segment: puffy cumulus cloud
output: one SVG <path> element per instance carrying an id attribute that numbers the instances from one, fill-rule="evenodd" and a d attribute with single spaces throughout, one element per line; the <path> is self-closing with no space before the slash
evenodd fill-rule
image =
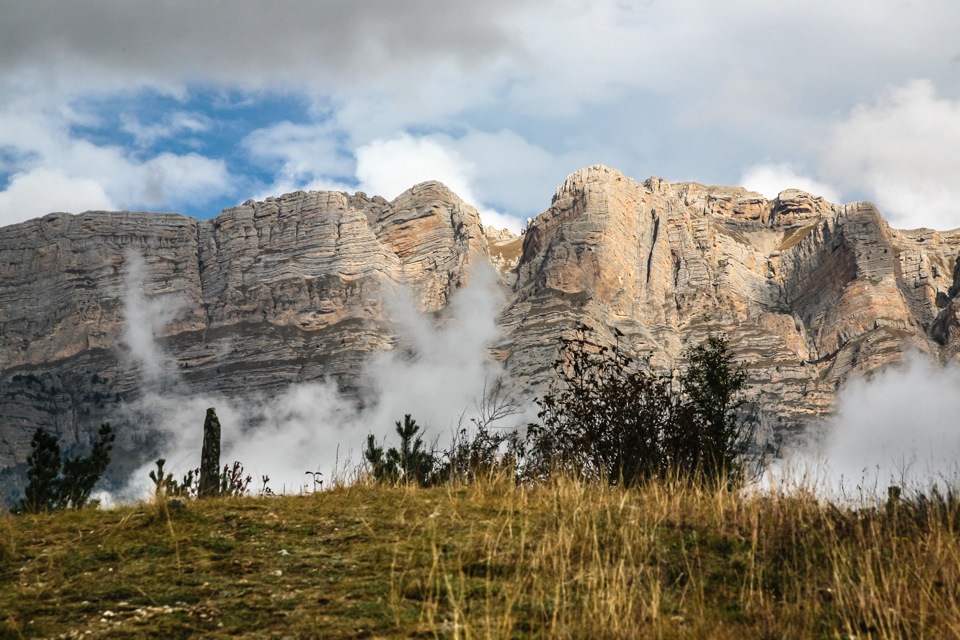
<path id="1" fill-rule="evenodd" d="M 798 189 L 822 197 L 831 202 L 836 203 L 841 202 L 839 192 L 828 185 L 806 176 L 790 164 L 768 164 L 749 167 L 741 176 L 740 185 L 750 190 L 758 192 L 769 199 L 773 199 L 781 192 L 788 189 Z"/>
<path id="2" fill-rule="evenodd" d="M 601 155 L 600 150 L 585 148 L 575 141 L 570 148 L 556 153 L 532 142 L 509 128 L 493 132 L 471 130 L 461 137 L 449 140 L 448 144 L 473 165 L 472 183 L 479 198 L 484 202 L 508 211 L 515 216 L 531 217 L 549 206 L 551 195 L 558 184 L 573 171 L 598 162 L 596 158 Z"/>
<path id="3" fill-rule="evenodd" d="M 941 97 L 930 80 L 916 80 L 887 90 L 875 103 L 855 107 L 848 117 L 833 127 L 824 161 L 824 171 L 846 187 L 867 193 L 896 227 L 907 228 L 925 226 L 942 229 L 960 227 L 960 183 L 956 180 L 960 172 L 960 101 Z"/>
<path id="4" fill-rule="evenodd" d="M 87 210 L 161 208 L 171 208 L 186 202 L 206 201 L 229 189 L 232 180 L 222 160 L 214 160 L 195 154 L 180 155 L 164 153 L 142 162 L 126 157 L 120 148 L 94 146 L 90 143 L 74 141 L 62 149 L 64 156 L 47 155 L 35 162 L 36 168 L 16 174 L 0 194 L 0 220 L 11 223 L 42 216 L 53 211 L 81 212 Z"/>
<path id="5" fill-rule="evenodd" d="M 952 78 L 946 63 L 955 53 L 953 26 L 960 18 L 960 6 L 942 2 L 872 3 L 858 0 L 853 2 L 763 3 L 741 0 L 718 3 L 707 0 L 651 1 L 643 2 L 557 0 L 519 6 L 507 15 L 526 51 L 516 58 L 508 94 L 514 106 L 532 105 L 537 113 L 572 112 L 582 105 L 617 101 L 627 96 L 636 104 L 631 88 L 647 91 L 657 102 L 670 101 L 674 115 L 731 127 L 740 132 L 757 128 L 759 115 L 763 126 L 793 125 L 793 129 L 781 128 L 778 137 L 766 141 L 790 149 L 813 133 L 816 124 L 809 116 L 826 117 L 842 104 L 883 82 L 898 81 L 921 69 L 946 82 Z"/>
<path id="6" fill-rule="evenodd" d="M 442 134 L 416 137 L 406 133 L 372 141 L 359 147 L 353 156 L 345 150 L 342 131 L 334 123 L 300 124 L 282 122 L 253 132 L 243 140 L 254 162 L 269 169 L 276 179 L 261 190 L 260 197 L 302 189 L 313 190 L 329 189 L 347 191 L 359 190 L 391 199 L 418 183 L 430 180 L 440 180 L 468 203 L 478 208 L 485 224 L 520 232 L 520 215 L 529 216 L 540 211 L 554 186 L 560 160 L 508 130 L 493 134 L 470 131 L 457 138 Z M 489 204 L 493 200 L 520 206 L 516 214 L 504 213 Z"/>
<path id="7" fill-rule="evenodd" d="M 89 210 L 110 210 L 116 207 L 97 180 L 72 178 L 50 169 L 38 169 L 34 171 L 14 175 L 4 190 L 0 192 L 0 225 L 12 224 L 33 218 L 46 213 L 63 211 L 70 212 Z"/>
<path id="8" fill-rule="evenodd" d="M 482 208 L 479 211 L 483 224 L 488 228 L 505 229 L 515 234 L 520 234 L 526 224 L 515 216 L 503 213 L 491 208 Z"/>
<path id="9" fill-rule="evenodd" d="M 297 124 L 287 121 L 283 121 L 254 131 L 245 137 L 242 143 L 249 153 L 251 162 L 269 170 L 274 180 L 254 197 L 259 198 L 299 190 L 350 190 L 355 163 L 351 155 L 343 148 L 341 131 L 328 122 L 307 124 Z"/>
<path id="10" fill-rule="evenodd" d="M 473 165 L 467 162 L 454 151 L 432 138 L 414 138 L 406 133 L 389 140 L 376 140 L 356 150 L 357 163 L 356 174 L 363 190 L 391 200 L 414 184 L 430 180 L 439 180 L 465 200 L 472 200 L 472 190 L 469 185 Z"/>
<path id="11" fill-rule="evenodd" d="M 434 179 L 442 181 L 471 204 L 483 208 L 509 209 L 508 218 L 532 216 L 544 209 L 556 184 L 572 171 L 592 163 L 595 152 L 578 148 L 557 155 L 506 128 L 493 133 L 470 129 L 457 136 L 442 134 L 415 136 L 405 133 L 375 139 L 356 150 L 356 158 L 345 146 L 344 131 L 332 121 L 313 124 L 279 123 L 251 132 L 243 142 L 253 162 L 270 170 L 277 179 L 265 191 L 270 194 L 297 189 L 359 189 L 391 199 L 418 182 Z"/>
<path id="12" fill-rule="evenodd" d="M 206 202 L 230 190 L 234 183 L 222 159 L 209 158 L 196 153 L 178 154 L 166 152 L 144 157 L 114 144 L 97 144 L 85 139 L 75 132 L 75 126 L 87 123 L 93 116 L 72 110 L 69 106 L 22 99 L 0 107 L 0 147 L 11 151 L 17 160 L 6 163 L 11 170 L 11 179 L 0 193 L 0 220 L 9 223 L 41 216 L 55 210 L 74 212 L 93 209 L 173 207 L 186 202 Z"/>
<path id="13" fill-rule="evenodd" d="M 356 174 L 361 190 L 392 199 L 415 184 L 430 180 L 439 180 L 469 204 L 477 206 L 484 223 L 518 233 L 522 225 L 519 219 L 480 205 L 471 183 L 476 167 L 440 139 L 428 137 L 414 138 L 406 133 L 388 140 L 376 140 L 356 150 Z"/>

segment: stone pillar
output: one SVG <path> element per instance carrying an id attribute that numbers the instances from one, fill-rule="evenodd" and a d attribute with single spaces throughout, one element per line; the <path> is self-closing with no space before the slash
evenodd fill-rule
<path id="1" fill-rule="evenodd" d="M 198 497 L 210 497 L 219 495 L 220 487 L 220 459 L 221 427 L 214 408 L 208 408 L 204 424 L 204 433 L 198 491 Z"/>

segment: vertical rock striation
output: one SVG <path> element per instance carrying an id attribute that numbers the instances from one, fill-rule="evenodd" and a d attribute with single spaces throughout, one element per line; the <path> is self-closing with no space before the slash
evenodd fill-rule
<path id="1" fill-rule="evenodd" d="M 548 381 L 559 334 L 587 323 L 601 342 L 619 341 L 654 370 L 668 372 L 682 365 L 682 350 L 721 330 L 748 369 L 752 399 L 773 429 L 785 435 L 830 412 L 836 390 L 848 380 L 889 363 L 910 347 L 946 360 L 960 354 L 960 231 L 893 231 L 870 203 L 835 204 L 793 189 L 771 201 L 743 189 L 649 179 L 641 184 L 607 167 L 593 166 L 571 174 L 521 236 L 482 227 L 477 211 L 438 182 L 420 183 L 391 201 L 358 193 L 298 192 L 230 208 L 211 220 L 199 221 L 177 214 L 110 212 L 54 214 L 0 230 L 0 471 L 26 459 L 31 435 L 38 425 L 57 433 L 66 448 L 91 442 L 100 421 L 144 391 L 144 371 L 129 325 L 160 342 L 168 377 L 194 391 L 232 396 L 275 393 L 296 382 L 329 379 L 354 390 L 362 363 L 370 354 L 398 346 L 385 300 L 396 287 L 407 286 L 423 312 L 442 311 L 452 294 L 469 280 L 472 265 L 491 263 L 498 271 L 507 297 L 499 319 L 504 335 L 490 351 L 531 394 Z M 132 289 L 154 307 L 162 301 L 166 322 L 154 324 L 148 315 L 129 313 Z M 118 430 L 118 450 L 140 450 L 148 435 L 129 428 Z M 143 256 L 142 270 L 130 256 Z"/>
<path id="2" fill-rule="evenodd" d="M 830 412 L 835 391 L 847 380 L 893 361 L 908 347 L 936 356 L 957 357 L 960 232 L 893 231 L 869 202 L 838 206 L 801 191 L 784 191 L 773 202 L 740 188 L 712 187 L 689 183 L 672 184 L 654 177 L 641 184 L 612 169 L 596 165 L 574 173 L 557 190 L 550 208 L 534 220 L 526 231 L 511 304 L 502 317 L 507 336 L 498 347 L 516 377 L 534 387 L 543 384 L 556 351 L 555 336 L 583 322 L 594 328 L 600 341 L 613 342 L 615 329 L 624 335 L 620 342 L 657 371 L 671 371 L 680 364 L 682 350 L 714 332 L 725 332 L 750 373 L 749 385 L 755 400 L 778 431 L 785 433 Z"/>

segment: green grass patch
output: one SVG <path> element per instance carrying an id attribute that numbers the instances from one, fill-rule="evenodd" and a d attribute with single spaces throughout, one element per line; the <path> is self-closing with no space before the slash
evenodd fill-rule
<path id="1" fill-rule="evenodd" d="M 183 513 L 170 514 L 153 504 L 0 519 L 0 638 L 61 637 L 464 637 L 529 638 L 645 637 L 951 637 L 960 626 L 960 559 L 956 506 L 854 510 L 822 504 L 801 492 L 763 497 L 658 482 L 630 490 L 555 480 L 530 488 L 497 479 L 466 487 L 419 489 L 359 485 L 306 496 L 190 501 Z"/>

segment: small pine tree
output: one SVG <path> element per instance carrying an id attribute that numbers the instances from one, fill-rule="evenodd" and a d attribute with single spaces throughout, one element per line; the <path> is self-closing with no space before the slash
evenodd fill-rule
<path id="1" fill-rule="evenodd" d="M 406 414 L 402 426 L 399 421 L 395 424 L 396 431 L 401 439 L 401 446 L 398 455 L 393 453 L 393 457 L 404 478 L 407 482 L 415 482 L 421 485 L 427 485 L 432 478 L 435 462 L 435 457 L 431 452 L 427 451 L 419 434 L 422 428 L 412 418 L 410 414 Z M 387 453 L 389 458 L 395 450 Z"/>
<path id="2" fill-rule="evenodd" d="M 27 459 L 28 469 L 27 473 L 28 483 L 25 492 L 25 496 L 16 510 L 34 513 L 52 510 L 58 501 L 59 477 L 61 465 L 61 454 L 58 439 L 39 427 L 35 432 L 31 441 L 31 453 Z"/>
<path id="3" fill-rule="evenodd" d="M 98 433 L 98 439 L 87 457 L 76 456 L 65 460 L 63 464 L 63 475 L 60 481 L 60 487 L 58 499 L 58 508 L 65 508 L 69 506 L 80 508 L 86 505 L 97 482 L 106 470 L 110 460 L 110 452 L 115 436 L 109 423 L 102 423 Z"/>
<path id="4" fill-rule="evenodd" d="M 379 482 L 396 481 L 390 475 L 384 457 L 385 452 L 383 447 L 377 445 L 373 434 L 369 434 L 367 438 L 367 445 L 364 454 L 366 461 L 370 464 L 374 479 Z"/>
<path id="5" fill-rule="evenodd" d="M 403 422 L 398 421 L 394 424 L 396 432 L 400 438 L 400 449 L 392 447 L 385 452 L 382 446 L 377 446 L 374 436 L 368 434 L 367 445 L 364 454 L 365 459 L 371 465 L 374 477 L 377 481 L 395 483 L 401 481 L 425 486 L 432 483 L 436 474 L 437 460 L 433 453 L 427 450 L 420 435 L 421 428 L 410 414 L 406 414 Z"/>
<path id="6" fill-rule="evenodd" d="M 70 507 L 78 509 L 86 505 L 94 487 L 108 466 L 110 459 L 109 455 L 115 436 L 109 423 L 105 423 L 100 426 L 99 436 L 90 454 L 85 457 L 77 456 L 61 461 L 61 452 L 58 439 L 41 428 L 37 429 L 31 442 L 32 450 L 28 460 L 28 482 L 24 498 L 15 510 L 19 512 L 35 512 L 50 511 Z"/>

